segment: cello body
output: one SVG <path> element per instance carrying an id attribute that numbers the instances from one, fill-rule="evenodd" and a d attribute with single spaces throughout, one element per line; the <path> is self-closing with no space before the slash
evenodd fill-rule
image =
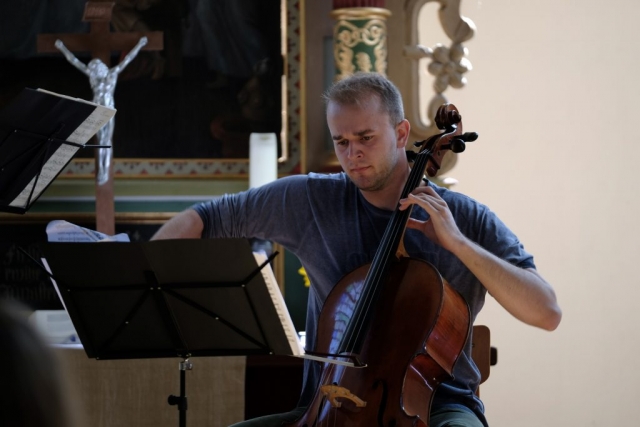
<path id="1" fill-rule="evenodd" d="M 410 258 L 401 258 L 391 268 L 374 311 L 374 319 L 358 356 L 366 367 L 349 367 L 325 362 L 316 393 L 306 412 L 292 426 L 308 427 L 326 425 L 345 427 L 356 426 L 378 427 L 428 426 L 430 408 L 435 390 L 440 383 L 451 378 L 453 367 L 466 342 L 470 327 L 469 309 L 463 298 L 444 281 L 436 269 L 426 261 Z M 315 349 L 320 353 L 336 354 L 341 339 L 355 302 L 359 297 L 370 265 L 365 265 L 345 276 L 330 293 L 321 312 Z"/>

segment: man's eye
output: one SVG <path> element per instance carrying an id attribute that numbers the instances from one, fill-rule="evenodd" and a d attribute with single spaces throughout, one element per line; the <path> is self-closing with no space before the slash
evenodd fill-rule
<path id="1" fill-rule="evenodd" d="M 341 140 L 337 142 L 337 145 L 342 146 L 346 146 L 348 144 L 348 140 L 344 139 L 346 140 Z"/>
<path id="2" fill-rule="evenodd" d="M 372 136 L 364 136 L 361 138 L 365 141 L 368 141 L 372 139 Z"/>

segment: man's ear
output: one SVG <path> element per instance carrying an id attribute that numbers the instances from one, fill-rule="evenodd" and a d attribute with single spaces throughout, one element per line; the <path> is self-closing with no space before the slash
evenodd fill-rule
<path id="1" fill-rule="evenodd" d="M 403 119 L 396 127 L 397 147 L 400 148 L 405 148 L 408 142 L 410 131 L 410 124 L 407 119 Z"/>

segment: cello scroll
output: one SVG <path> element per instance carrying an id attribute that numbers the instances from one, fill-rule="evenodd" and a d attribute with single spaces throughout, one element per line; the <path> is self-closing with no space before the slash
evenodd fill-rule
<path id="1" fill-rule="evenodd" d="M 414 160 L 419 154 L 426 154 L 428 158 L 426 166 L 426 172 L 430 177 L 434 177 L 440 169 L 446 152 L 450 150 L 456 153 L 460 153 L 464 151 L 466 147 L 466 142 L 470 142 L 475 141 L 479 135 L 475 132 L 462 133 L 462 125 L 461 116 L 454 104 L 443 104 L 437 111 L 434 121 L 439 130 L 444 130 L 441 134 L 434 135 L 425 140 L 413 144 L 420 149 L 418 153 L 410 154 L 410 160 Z"/>

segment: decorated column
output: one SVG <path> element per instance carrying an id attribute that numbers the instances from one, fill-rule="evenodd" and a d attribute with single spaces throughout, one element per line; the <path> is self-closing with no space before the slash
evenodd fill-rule
<path id="1" fill-rule="evenodd" d="M 386 76 L 387 62 L 387 46 L 386 39 L 387 35 L 386 20 L 391 14 L 390 10 L 384 9 L 384 0 L 334 0 L 333 5 L 332 17 L 337 21 L 334 27 L 334 56 L 336 67 L 336 74 L 335 81 L 340 80 L 358 71 L 369 72 L 376 72 Z"/>

